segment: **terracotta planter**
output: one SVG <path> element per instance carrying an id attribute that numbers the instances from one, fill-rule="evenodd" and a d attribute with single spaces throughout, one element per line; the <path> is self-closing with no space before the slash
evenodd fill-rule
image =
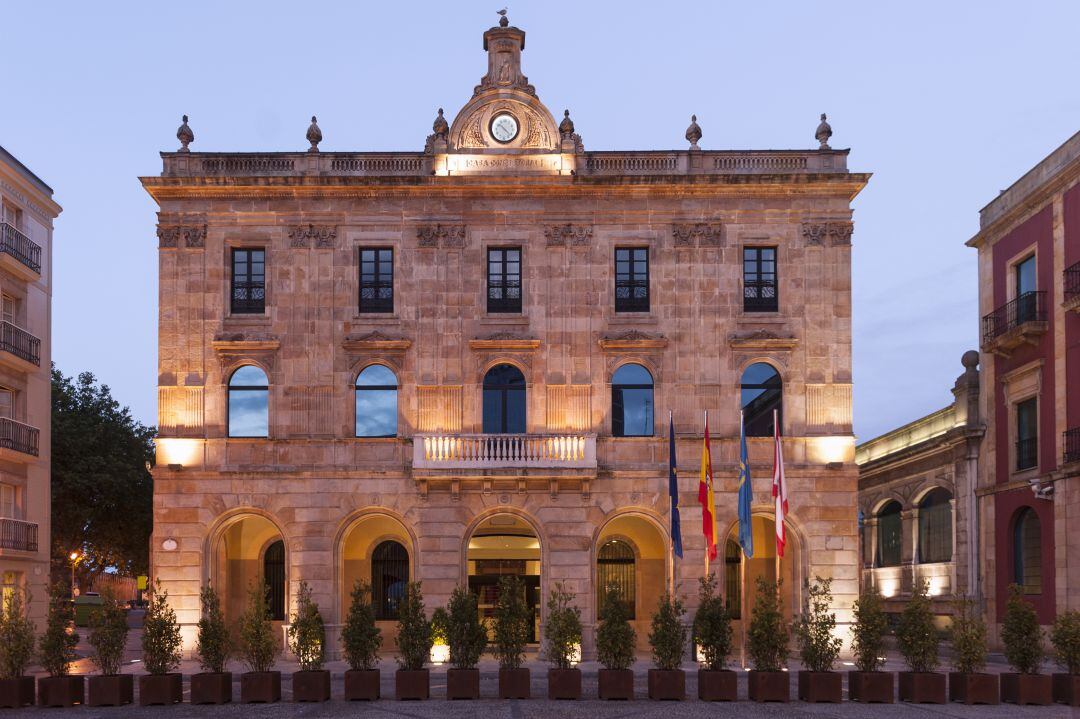
<path id="1" fill-rule="evenodd" d="M 232 702 L 232 672 L 222 673 L 198 673 L 191 676 L 190 685 L 190 703 L 195 704 L 223 704 Z"/>
<path id="2" fill-rule="evenodd" d="M 890 672 L 882 672 L 878 671 L 872 672 L 848 671 L 848 688 L 849 700 L 867 703 L 894 703 L 894 674 Z"/>
<path id="3" fill-rule="evenodd" d="M 397 700 L 425 700 L 429 698 L 430 686 L 429 669 L 411 670 L 400 670 L 395 671 L 395 694 Z"/>
<path id="4" fill-rule="evenodd" d="M 381 677 L 379 669 L 371 670 L 347 670 L 344 675 L 344 699 L 348 701 L 362 700 L 367 701 L 376 701 L 382 696 L 380 687 Z"/>
<path id="5" fill-rule="evenodd" d="M 531 677 L 529 668 L 505 669 L 500 668 L 498 676 L 499 686 L 499 699 L 529 699 L 531 695 Z"/>
<path id="6" fill-rule="evenodd" d="M 1052 681 L 1050 675 L 1036 674 L 1002 673 L 1000 677 L 1001 685 L 1001 701 L 1016 704 L 1047 705 L 1052 704 Z"/>
<path id="7" fill-rule="evenodd" d="M 630 700 L 634 698 L 634 675 L 632 669 L 598 669 L 598 697 L 602 700 Z"/>
<path id="8" fill-rule="evenodd" d="M 942 704 L 946 702 L 946 674 L 935 672 L 899 672 L 899 700 L 915 703 L 937 703 Z"/>
<path id="9" fill-rule="evenodd" d="M 1075 707 L 1080 705 L 1080 675 L 1075 675 L 1064 673 L 1056 673 L 1052 675 L 1052 695 L 1054 702 L 1066 704 Z"/>
<path id="10" fill-rule="evenodd" d="M 557 699 L 576 700 L 581 698 L 581 671 L 576 668 L 565 669 L 552 668 L 548 669 L 548 699 Z"/>
<path id="11" fill-rule="evenodd" d="M 750 701 L 767 702 L 771 701 L 778 702 L 790 702 L 790 681 L 788 672 L 768 672 L 752 670 L 748 673 L 748 689 Z"/>
<path id="12" fill-rule="evenodd" d="M 648 673 L 648 691 L 650 699 L 668 701 L 681 701 L 685 699 L 685 673 L 682 669 L 672 670 L 650 669 Z"/>
<path id="13" fill-rule="evenodd" d="M 57 677 L 44 677 L 38 680 L 38 705 L 42 707 L 67 707 L 84 703 L 84 676 L 67 676 Z"/>
<path id="14" fill-rule="evenodd" d="M 108 676 L 89 676 L 88 681 L 88 705 L 92 707 L 109 706 L 119 706 L 133 703 L 134 689 L 133 675 L 122 675 Z"/>
<path id="15" fill-rule="evenodd" d="M 139 706 L 176 704 L 182 702 L 182 675 L 178 673 L 170 673 L 158 675 L 142 675 L 138 676 L 139 700 Z"/>
<path id="16" fill-rule="evenodd" d="M 331 676 L 329 670 L 316 670 L 312 671 L 300 671 L 292 673 L 292 689 L 294 702 L 324 702 L 330 700 L 331 688 Z"/>
<path id="17" fill-rule="evenodd" d="M 241 675 L 241 703 L 271 703 L 280 701 L 281 695 L 281 673 L 277 671 L 270 671 L 266 672 L 246 672 Z"/>
<path id="18" fill-rule="evenodd" d="M 729 670 L 715 670 L 699 669 L 697 682 L 698 688 L 698 698 L 702 701 L 737 701 L 737 672 Z"/>
<path id="19" fill-rule="evenodd" d="M 35 681 L 33 676 L 22 676 L 14 679 L 0 679 L 0 708 L 20 708 L 35 703 Z"/>
<path id="20" fill-rule="evenodd" d="M 479 699 L 480 691 L 480 681 L 479 670 L 475 668 L 467 669 L 452 668 L 447 670 L 447 699 Z"/>
<path id="21" fill-rule="evenodd" d="M 970 673 L 950 672 L 948 676 L 949 702 L 961 702 L 967 704 L 999 704 L 999 683 L 997 674 L 981 673 Z"/>
<path id="22" fill-rule="evenodd" d="M 842 674 L 838 672 L 817 672 L 802 670 L 798 672 L 798 697 L 801 701 L 813 703 L 840 703 L 843 699 L 843 689 Z"/>

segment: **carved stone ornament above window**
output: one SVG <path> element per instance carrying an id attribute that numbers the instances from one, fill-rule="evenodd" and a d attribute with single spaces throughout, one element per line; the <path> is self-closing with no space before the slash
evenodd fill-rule
<path id="1" fill-rule="evenodd" d="M 779 333 L 764 329 L 745 332 L 738 332 L 730 334 L 728 339 L 730 347 L 734 349 L 759 350 L 783 350 L 790 351 L 798 345 L 798 339 L 789 333 Z"/>
<path id="2" fill-rule="evenodd" d="M 510 332 L 499 332 L 484 338 L 477 338 L 469 341 L 470 349 L 475 351 L 532 352 L 538 349 L 541 344 L 541 340 Z"/>
<path id="3" fill-rule="evenodd" d="M 276 351 L 280 346 L 280 342 L 277 337 L 270 335 L 242 333 L 220 333 L 215 335 L 211 343 L 212 347 L 220 354 L 244 354 L 254 352 Z"/>
<path id="4" fill-rule="evenodd" d="M 593 226 L 575 225 L 569 223 L 560 225 L 550 225 L 543 228 L 547 246 L 589 246 L 593 233 Z"/>
<path id="5" fill-rule="evenodd" d="M 602 350 L 606 352 L 649 351 L 658 351 L 667 347 L 668 341 L 663 335 L 646 333 L 638 330 L 629 330 L 629 331 L 601 337 L 598 342 Z"/>
<path id="6" fill-rule="evenodd" d="M 310 246 L 313 239 L 316 247 L 329 248 L 334 247 L 337 235 L 337 227 L 330 225 L 318 225 L 310 224 L 299 225 L 289 230 L 290 246 L 294 248 L 305 248 Z"/>
<path id="7" fill-rule="evenodd" d="M 207 224 L 167 224 L 163 223 L 158 226 L 157 232 L 160 248 L 179 248 L 182 242 L 184 247 L 196 249 L 204 247 L 207 230 Z"/>
<path id="8" fill-rule="evenodd" d="M 853 223 L 849 221 L 830 220 L 810 221 L 802 223 L 801 233 L 807 245 L 823 246 L 827 237 L 833 246 L 846 246 L 851 244 L 851 238 L 853 231 Z"/>
<path id="9" fill-rule="evenodd" d="M 677 223 L 672 226 L 675 247 L 722 247 L 722 224 L 718 222 L 712 223 Z"/>
<path id="10" fill-rule="evenodd" d="M 411 345 L 411 340 L 403 338 L 392 338 L 376 330 L 362 335 L 348 335 L 342 343 L 343 348 L 350 352 L 404 353 Z"/>
<path id="11" fill-rule="evenodd" d="M 424 248 L 434 248 L 438 247 L 449 248 L 460 248 L 465 246 L 465 225 L 451 225 L 435 224 L 433 225 L 420 225 L 417 229 L 417 235 L 419 247 Z"/>

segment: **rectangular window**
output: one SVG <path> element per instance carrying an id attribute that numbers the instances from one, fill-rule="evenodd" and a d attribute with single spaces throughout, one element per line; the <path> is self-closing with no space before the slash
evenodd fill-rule
<path id="1" fill-rule="evenodd" d="M 0 305 L 2 305 L 2 320 L 14 325 L 18 325 L 17 321 L 19 314 L 19 299 L 5 293 L 0 298 Z"/>
<path id="2" fill-rule="evenodd" d="M 236 248 L 232 252 L 231 314 L 262 314 L 265 310 L 265 251 L 261 249 L 244 249 Z"/>
<path id="3" fill-rule="evenodd" d="M 21 212 L 18 208 L 11 204 L 5 202 L 3 205 L 3 212 L 2 221 L 18 230 L 21 230 L 20 224 Z"/>
<path id="4" fill-rule="evenodd" d="M 362 248 L 360 252 L 360 281 L 359 312 L 364 313 L 392 313 L 394 309 L 393 284 L 393 248 Z"/>
<path id="5" fill-rule="evenodd" d="M 1020 471 L 1037 467 L 1037 446 L 1038 442 L 1037 417 L 1037 399 L 1033 397 L 1016 404 L 1016 470 Z"/>
<path id="6" fill-rule="evenodd" d="M 521 248 L 488 248 L 488 282 L 487 313 L 522 313 L 521 258 Z"/>
<path id="7" fill-rule="evenodd" d="M 748 247 L 743 250 L 744 260 L 744 276 L 743 283 L 745 312 L 778 312 L 778 304 L 776 256 L 777 249 L 773 247 Z"/>
<path id="8" fill-rule="evenodd" d="M 1036 320 L 1038 305 L 1036 291 L 1037 287 L 1036 280 L 1036 256 L 1031 255 L 1015 265 L 1016 317 L 1017 324 Z"/>
<path id="9" fill-rule="evenodd" d="M 14 419 L 15 400 L 13 391 L 5 388 L 0 388 L 0 418 Z"/>
<path id="10" fill-rule="evenodd" d="M 0 517 L 11 518 L 16 518 L 16 503 L 15 498 L 16 494 L 16 490 L 13 485 L 5 484 L 0 484 Z"/>
<path id="11" fill-rule="evenodd" d="M 640 247 L 636 248 L 615 248 L 615 312 L 650 312 L 649 295 L 649 269 L 648 248 Z"/>

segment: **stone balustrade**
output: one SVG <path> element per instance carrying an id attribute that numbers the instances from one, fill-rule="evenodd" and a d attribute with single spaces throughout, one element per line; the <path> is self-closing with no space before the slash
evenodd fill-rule
<path id="1" fill-rule="evenodd" d="M 415 436 L 413 442 L 413 467 L 419 469 L 484 469 L 536 467 L 543 468 L 591 469 L 596 467 L 596 435 L 574 434 L 541 435 L 537 434 L 425 434 Z"/>

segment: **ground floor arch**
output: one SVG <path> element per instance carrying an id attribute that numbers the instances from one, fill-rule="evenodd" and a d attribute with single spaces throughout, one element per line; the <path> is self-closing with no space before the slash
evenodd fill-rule
<path id="1" fill-rule="evenodd" d="M 520 515 L 509 513 L 496 513 L 484 518 L 476 524 L 467 539 L 465 557 L 468 588 L 477 595 L 480 616 L 490 624 L 499 597 L 500 581 L 504 576 L 515 576 L 520 579 L 524 589 L 526 602 L 532 611 L 529 642 L 538 644 L 540 637 L 541 596 L 541 570 L 542 550 L 539 536 L 533 525 Z"/>
<path id="2" fill-rule="evenodd" d="M 388 651 L 393 647 L 397 629 L 398 608 L 407 584 L 416 572 L 416 551 L 412 536 L 402 521 L 389 513 L 373 512 L 356 518 L 347 524 L 341 535 L 339 552 L 340 580 L 336 599 L 340 608 L 340 622 L 344 622 L 350 607 L 352 593 L 358 582 L 368 586 L 378 625 L 382 633 L 383 648 Z"/>
<path id="3" fill-rule="evenodd" d="M 274 622 L 284 622 L 288 609 L 288 573 L 287 546 L 280 528 L 268 517 L 262 514 L 241 512 L 225 520 L 211 538 L 210 553 L 209 580 L 218 590 L 226 620 L 232 623 L 239 619 L 247 605 L 249 589 L 258 582 L 266 586 L 268 605 Z"/>
<path id="4" fill-rule="evenodd" d="M 637 635 L 638 647 L 643 650 L 648 648 L 648 634 L 652 615 L 662 594 L 669 586 L 669 545 L 666 532 L 647 514 L 635 512 L 626 512 L 615 516 L 602 525 L 597 534 L 594 546 L 593 571 L 594 608 L 598 622 L 603 598 L 609 586 L 616 587 L 625 600 Z"/>
<path id="5" fill-rule="evenodd" d="M 744 560 L 738 540 L 738 522 L 732 525 L 722 546 L 718 548 L 718 558 L 722 565 L 715 572 L 721 585 L 730 611 L 738 623 L 748 625 L 756 594 L 757 580 L 763 578 L 770 583 L 781 579 L 781 597 L 784 620 L 787 625 L 801 612 L 805 579 L 802 544 L 797 532 L 790 522 L 786 523 L 786 542 L 784 554 L 779 563 L 779 575 L 777 574 L 776 527 L 774 515 L 754 513 L 751 522 L 753 533 L 753 556 Z"/>

